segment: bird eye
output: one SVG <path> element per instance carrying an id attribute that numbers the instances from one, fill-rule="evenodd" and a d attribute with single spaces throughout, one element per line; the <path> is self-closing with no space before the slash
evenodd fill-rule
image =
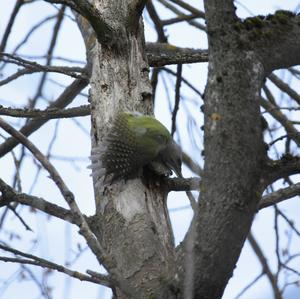
<path id="1" fill-rule="evenodd" d="M 158 142 L 164 143 L 165 141 L 165 136 L 160 134 L 159 133 L 156 137 Z"/>

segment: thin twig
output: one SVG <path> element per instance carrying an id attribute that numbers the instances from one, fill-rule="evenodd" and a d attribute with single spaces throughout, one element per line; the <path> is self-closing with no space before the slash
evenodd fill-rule
<path id="1" fill-rule="evenodd" d="M 181 22 L 193 20 L 200 17 L 198 14 L 191 14 L 187 15 L 183 14 L 179 17 L 178 17 L 162 20 L 161 22 L 163 26 L 167 26 L 179 23 Z"/>
<path id="2" fill-rule="evenodd" d="M 238 299 L 239 298 L 249 289 L 261 278 L 266 274 L 263 272 L 261 273 L 254 278 L 249 284 L 242 289 L 234 299 Z"/>
<path id="3" fill-rule="evenodd" d="M 203 94 L 195 87 L 186 79 L 183 76 L 182 79 L 181 79 L 183 83 L 184 83 L 198 95 L 202 98 L 203 98 Z M 164 67 L 161 68 L 161 69 L 166 72 L 173 75 L 174 76 L 176 76 L 176 72 L 175 72 L 172 70 L 168 68 Z"/>
<path id="4" fill-rule="evenodd" d="M 186 152 L 182 152 L 182 159 L 184 164 L 193 172 L 199 176 L 202 176 L 203 172 L 203 171 L 199 164 L 194 161 Z"/>
<path id="5" fill-rule="evenodd" d="M 0 207 L 7 205 L 12 202 L 15 202 L 23 204 L 46 213 L 49 215 L 59 218 L 70 223 L 79 225 L 80 224 L 78 215 L 72 213 L 71 211 L 52 203 L 45 200 L 39 197 L 34 196 L 23 193 L 17 193 L 13 188 L 8 185 L 0 178 L 0 188 L 2 195 L 2 199 L 0 196 Z"/>
<path id="6" fill-rule="evenodd" d="M 98 241 L 91 231 L 86 220 L 85 219 L 77 205 L 72 192 L 68 188 L 64 182 L 55 168 L 33 143 L 26 138 L 23 134 L 16 130 L 7 123 L 2 119 L 0 117 L 0 127 L 17 139 L 27 148 L 30 150 L 35 157 L 49 173 L 51 178 L 55 183 L 63 196 L 65 200 L 68 204 L 72 212 L 78 214 L 80 221 L 80 232 L 85 238 L 91 249 L 96 256 L 100 264 L 104 258 L 102 248 Z"/>
<path id="7" fill-rule="evenodd" d="M 278 299 L 282 299 L 282 296 L 279 287 L 277 283 L 278 283 L 269 266 L 266 258 L 259 245 L 255 239 L 252 233 L 250 232 L 248 236 L 248 240 L 251 246 L 260 262 L 263 269 L 263 271 L 267 276 L 272 287 L 272 289 L 274 293 L 274 298 Z"/>
<path id="8" fill-rule="evenodd" d="M 76 79 L 67 87 L 57 99 L 48 106 L 48 109 L 57 108 L 64 108 L 71 103 L 81 90 L 87 86 L 88 81 L 83 79 Z M 20 132 L 28 137 L 32 133 L 37 130 L 49 120 L 46 118 L 36 119 L 32 120 L 20 129 Z M 19 141 L 14 138 L 8 138 L 4 143 L 0 144 L 0 157 L 1 157 L 10 152 L 15 146 L 19 144 Z"/>
<path id="9" fill-rule="evenodd" d="M 153 1 L 147 1 L 146 6 L 148 12 L 153 22 L 158 36 L 157 41 L 163 43 L 167 43 L 168 41 L 166 35 L 165 36 L 163 25 L 161 20 L 158 15 L 156 10 L 152 2 Z"/>
<path id="10" fill-rule="evenodd" d="M 267 77 L 277 86 L 277 87 L 288 95 L 300 105 L 300 95 L 293 89 L 287 84 L 284 82 L 278 77 L 273 73 Z"/>
<path id="11" fill-rule="evenodd" d="M 44 24 L 53 19 L 56 18 L 56 15 L 52 15 L 45 18 L 32 27 L 23 39 L 15 48 L 12 53 L 15 54 L 28 40 L 32 34 Z"/>
<path id="12" fill-rule="evenodd" d="M 259 205 L 259 209 L 262 209 L 267 207 L 272 206 L 280 202 L 296 196 L 300 194 L 300 183 L 296 183 L 288 187 L 280 189 L 264 196 L 263 196 L 261 201 Z"/>
<path id="13" fill-rule="evenodd" d="M 293 141 L 299 146 L 300 146 L 300 134 L 283 113 L 279 110 L 273 108 L 278 108 L 275 106 L 269 101 L 266 100 L 261 97 L 260 103 L 263 108 L 269 111 L 269 112 L 285 129 Z"/>
<path id="14" fill-rule="evenodd" d="M 6 53 L 0 53 L 0 60 L 6 63 L 13 63 L 20 66 L 24 66 L 24 69 L 19 70 L 15 73 L 4 79 L 0 81 L 0 86 L 4 85 L 24 75 L 39 72 L 53 72 L 62 74 L 67 75 L 71 77 L 78 78 L 87 78 L 84 73 L 85 69 L 80 67 L 73 67 L 57 66 L 41 65 L 35 62 L 22 59 L 22 58 Z"/>
<path id="15" fill-rule="evenodd" d="M 186 15 L 178 9 L 173 5 L 172 5 L 168 2 L 164 0 L 158 0 L 159 2 L 167 8 L 174 13 L 179 17 L 183 17 Z M 203 31 L 206 31 L 206 27 L 203 25 L 193 20 L 186 21 L 189 23 L 189 24 Z"/>
<path id="16" fill-rule="evenodd" d="M 172 122 L 171 133 L 172 137 L 173 137 L 176 130 L 176 119 L 179 108 L 180 96 L 180 89 L 182 78 L 182 64 L 178 64 L 177 68 L 177 72 L 175 90 L 175 102 L 172 114 Z"/>
<path id="17" fill-rule="evenodd" d="M 280 248 L 279 243 L 280 245 L 280 239 L 278 223 L 278 209 L 276 205 L 274 205 L 274 212 L 275 210 L 274 217 L 274 223 L 275 241 L 275 251 L 277 259 L 277 266 L 276 277 L 276 281 L 278 281 L 279 275 L 281 268 L 282 263 L 281 261 Z"/>
<path id="18" fill-rule="evenodd" d="M 7 26 L 6 27 L 0 46 L 0 53 L 4 51 L 12 28 L 14 23 L 15 23 L 16 17 L 19 12 L 22 5 L 25 4 L 24 1 L 25 0 L 18 0 L 16 3 L 9 19 L 9 22 Z"/>
<path id="19" fill-rule="evenodd" d="M 0 249 L 15 254 L 15 255 L 24 257 L 26 258 L 13 258 L 0 256 L 0 260 L 5 262 L 9 262 L 33 265 L 39 266 L 44 268 L 45 267 L 49 269 L 56 270 L 59 272 L 66 274 L 70 276 L 78 279 L 82 281 L 87 281 L 103 285 L 108 287 L 112 286 L 109 280 L 109 277 L 104 275 L 100 277 L 99 275 L 95 276 L 89 276 L 85 274 L 81 273 L 77 271 L 74 271 L 61 265 L 51 262 L 47 260 L 34 255 L 25 253 L 15 249 L 7 246 L 0 243 Z"/>
<path id="20" fill-rule="evenodd" d="M 294 222 L 287 217 L 279 208 L 277 211 L 280 216 L 286 221 L 294 232 L 300 237 L 300 232 L 295 226 Z"/>
<path id="21" fill-rule="evenodd" d="M 15 215 L 20 221 L 22 223 L 26 230 L 30 231 L 34 232 L 33 231 L 26 223 L 16 210 L 16 208 L 11 206 L 12 205 L 7 205 L 7 206 Z"/>

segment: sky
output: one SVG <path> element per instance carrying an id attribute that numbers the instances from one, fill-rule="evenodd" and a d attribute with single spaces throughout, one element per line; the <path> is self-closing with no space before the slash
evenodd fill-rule
<path id="1" fill-rule="evenodd" d="M 76 229 L 60 220 L 54 221 L 43 214 L 28 212 L 24 209 L 25 220 L 32 226 L 34 233 L 25 231 L 21 224 L 11 214 L 7 219 L 6 228 L 10 227 L 23 237 L 14 236 L 10 241 L 10 245 L 62 264 L 67 260 L 71 263 L 71 267 L 83 271 L 88 269 L 98 270 L 95 258 L 86 250 L 72 263 L 78 252 L 78 246 L 85 248 L 83 240 L 78 238 Z M 80 127 L 72 120 L 61 120 L 53 150 L 57 157 L 53 162 L 76 197 L 79 206 L 85 214 L 92 215 L 94 210 L 92 182 L 87 168 L 90 149 L 90 140 L 89 136 L 90 120 L 86 117 L 78 119 L 81 123 Z M 183 85 L 181 94 L 188 99 L 179 111 L 178 125 L 184 124 L 176 138 L 187 152 L 192 153 L 193 158 L 203 164 L 195 148 L 202 149 L 201 133 L 196 133 L 194 143 L 187 138 L 191 124 L 197 127 L 202 125 L 200 114 L 201 101 L 198 96 Z M 49 276 L 49 284 L 53 286 L 53 298 L 75 299 L 85 297 L 100 299 L 110 298 L 110 290 L 89 283 L 79 282 L 60 274 Z M 248 243 L 246 242 L 237 266 L 222 299 L 233 299 L 243 287 L 260 273 L 261 268 Z M 85 62 L 85 49 L 80 33 L 72 19 L 71 11 L 67 11 L 70 16 L 64 22 L 59 41 L 55 49 L 55 55 Z M 17 43 L 21 41 L 29 28 L 48 15 L 55 14 L 56 10 L 40 1 L 32 5 L 25 6 L 10 37 L 7 52 L 12 51 Z M 41 74 L 25 76 L 6 86 L 0 87 L 0 105 L 20 107 L 32 96 Z M 24 299 L 38 298 L 38 292 L 33 282 L 16 280 L 5 288 L 1 284 L 9 275 L 13 281 L 16 274 L 16 266 L 11 264 L 0 264 L 1 269 L 0 273 L 0 298 L 9 299 L 18 298 L 21 294 Z M 256 216 L 253 226 L 253 231 L 268 257 L 274 270 L 276 260 L 274 254 L 275 241 L 273 231 L 274 224 L 273 209 L 265 209 Z M 175 238 L 177 244 L 182 240 L 187 229 L 192 215 L 191 209 L 177 209 L 189 205 L 183 192 L 172 193 L 168 201 Z M 198 48 L 207 48 L 207 42 L 204 34 L 185 25 L 174 25 L 167 28 L 170 43 L 178 46 Z M 269 14 L 280 8 L 295 10 L 299 1 L 249 1 L 236 1 L 238 7 L 237 14 L 242 18 L 254 14 Z M 43 55 L 48 47 L 48 40 L 53 28 L 53 19 L 35 33 L 27 46 L 23 47 L 19 52 L 25 55 Z M 166 91 L 162 83 L 157 88 L 157 98 L 159 102 L 155 110 L 155 116 L 170 128 L 169 106 L 173 103 L 174 93 L 171 87 Z M 32 189 L 32 194 L 43 197 L 52 202 L 67 207 L 45 171 L 42 171 L 38 184 Z M 183 75 L 203 92 L 206 80 L 207 64 L 183 65 Z M 41 129 L 29 138 L 45 153 L 57 125 L 57 121 L 50 121 Z M 267 279 L 263 278 L 241 298 L 246 299 L 258 299 L 271 298 L 271 290 Z M 37 169 L 28 155 L 21 172 L 23 192 L 28 192 L 32 185 Z M 1 0 L 0 5 L 0 39 L 7 23 L 14 1 Z M 12 155 L 6 155 L 0 162 L 0 176 L 7 182 L 11 182 L 13 170 Z M 297 219 L 299 212 L 299 197 L 279 205 L 290 215 Z M 48 82 L 45 102 L 40 104 L 43 109 L 49 100 L 55 99 L 63 89 L 53 82 Z M 157 40 L 148 17 L 145 13 L 145 32 L 147 41 Z M 66 86 L 72 81 L 65 76 L 52 74 L 50 78 Z M 165 18 L 174 16 L 158 5 L 158 13 Z M 295 299 L 300 297 L 299 289 L 292 292 L 286 299 Z M 8 231 L 0 231 L 0 238 L 9 240 L 11 236 Z M 86 97 L 81 96 L 72 105 L 86 104 Z M 60 157 L 80 157 L 79 161 L 63 161 Z M 42 270 L 34 268 L 34 274 L 42 276 Z M 66 62 L 57 59 L 52 64 L 59 65 Z M 192 5 L 198 5 L 199 0 L 188 1 Z M 170 84 L 171 78 L 164 77 L 165 83 Z M 184 176 L 193 175 L 185 168 Z M 7 67 L 5 73 L 12 72 L 13 68 Z M 191 116 L 186 115 L 187 110 L 191 111 Z M 13 124 L 17 126 L 17 121 L 13 119 Z M 36 236 L 40 240 L 37 245 Z M 173 65 L 170 69 L 177 70 Z"/>

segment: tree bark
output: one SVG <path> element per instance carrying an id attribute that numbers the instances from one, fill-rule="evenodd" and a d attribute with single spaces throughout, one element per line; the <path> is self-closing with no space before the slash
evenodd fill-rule
<path id="1" fill-rule="evenodd" d="M 186 241 L 187 246 L 185 258 L 181 259 L 182 267 L 187 267 L 186 272 L 193 266 L 195 275 L 191 276 L 185 276 L 185 298 L 191 298 L 212 299 L 221 297 L 237 261 L 251 225 L 261 193 L 259 186 L 260 178 L 264 160 L 264 150 L 259 105 L 259 95 L 264 76 L 264 69 L 255 52 L 250 50 L 242 50 L 238 47 L 239 37 L 232 29 L 236 19 L 233 1 L 205 1 L 205 9 L 209 40 L 209 64 L 208 81 L 205 93 L 205 134 L 204 141 L 205 163 L 202 183 L 199 209 L 200 213 L 195 216 Z M 192 242 L 193 248 L 188 247 Z"/>
<path id="2" fill-rule="evenodd" d="M 175 279 L 174 244 L 170 222 L 166 208 L 166 193 L 158 187 L 146 187 L 139 178 L 125 182 L 121 181 L 113 184 L 105 189 L 95 187 L 96 213 L 89 221 L 91 227 L 105 251 L 103 264 L 111 276 L 116 286 L 115 293 L 118 298 L 173 298 L 176 292 Z M 104 20 L 118 35 L 118 40 L 114 37 L 115 46 L 106 45 L 98 43 L 94 34 L 85 20 L 78 17 L 79 23 L 87 48 L 88 61 L 91 66 L 90 93 L 92 128 L 92 147 L 96 146 L 106 133 L 109 125 L 116 113 L 121 110 L 137 111 L 147 114 L 152 113 L 152 98 L 148 63 L 146 57 L 142 23 L 138 18 L 136 22 L 132 19 L 134 15 L 129 11 L 142 4 L 137 1 L 107 1 L 94 1 Z M 135 24 L 133 29 L 130 24 Z"/>

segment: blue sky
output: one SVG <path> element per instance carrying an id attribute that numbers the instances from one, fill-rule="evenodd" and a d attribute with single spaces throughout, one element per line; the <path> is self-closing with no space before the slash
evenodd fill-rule
<path id="1" fill-rule="evenodd" d="M 89 130 L 90 125 L 89 117 L 79 119 L 83 128 L 79 128 L 73 120 L 62 120 L 53 149 L 54 155 L 82 158 L 80 162 L 70 163 L 55 158 L 53 162 L 70 188 L 76 195 L 76 199 L 83 212 L 88 215 L 93 214 L 94 209 L 92 184 L 87 167 L 90 149 Z M 85 248 L 83 240 L 77 235 L 77 230 L 59 220 L 55 221 L 40 213 L 30 213 L 24 208 L 24 214 L 27 222 L 32 226 L 34 233 L 25 231 L 21 224 L 11 215 L 7 218 L 6 229 L 10 228 L 24 237 L 21 241 L 17 238 L 10 241 L 13 246 L 60 263 L 75 259 L 78 244 Z M 60 274 L 49 277 L 50 285 L 55 286 L 53 293 L 55 298 L 75 299 L 84 297 L 95 298 L 110 298 L 110 291 L 96 285 L 76 281 Z M 192 118 L 196 126 L 200 126 L 202 122 L 199 111 L 201 101 L 197 95 L 183 85 L 181 94 L 188 99 L 179 111 L 178 123 L 181 127 L 180 134 L 175 137 L 181 140 L 184 150 L 190 153 L 196 161 L 202 163 L 193 143 L 187 137 L 189 133 L 187 125 Z M 244 286 L 260 273 L 261 268 L 250 248 L 246 242 L 237 267 L 222 299 L 233 299 Z M 7 52 L 12 51 L 30 27 L 48 15 L 55 14 L 56 10 L 42 2 L 25 6 L 19 17 L 8 45 Z M 23 77 L 6 86 L 0 87 L 0 104 L 7 106 L 21 107 L 34 92 L 35 87 L 41 75 L 37 74 Z M 64 22 L 59 41 L 55 50 L 55 55 L 85 61 L 85 49 L 80 33 L 73 21 L 67 18 Z M 275 265 L 273 223 L 273 208 L 262 210 L 256 217 L 253 226 L 253 230 L 260 244 L 263 248 L 274 270 Z M 16 273 L 16 265 L 0 264 L 5 271 L 0 271 L 0 298 L 11 299 L 21 296 L 25 299 L 38 298 L 38 292 L 33 283 L 27 281 L 23 282 L 16 280 L 4 290 L 1 286 L 1 280 Z M 183 47 L 206 48 L 207 42 L 204 34 L 186 25 L 174 25 L 167 28 L 170 43 Z M 299 1 L 249 1 L 236 2 L 241 4 L 236 11 L 240 17 L 248 17 L 251 11 L 255 14 L 269 14 L 280 8 L 295 10 Z M 48 47 L 48 39 L 52 31 L 54 21 L 50 21 L 34 34 L 28 45 L 21 49 L 20 53 L 28 55 L 43 55 Z M 31 193 L 40 196 L 59 205 L 66 206 L 46 172 L 42 171 L 38 184 Z M 181 241 L 188 227 L 192 214 L 190 208 L 170 213 L 177 244 Z M 205 87 L 207 64 L 184 65 L 184 76 L 202 91 Z M 155 110 L 156 116 L 170 129 L 169 107 L 168 94 L 161 83 L 156 91 L 159 102 Z M 55 129 L 56 121 L 50 121 L 39 131 L 29 137 L 45 153 Z M 271 290 L 267 279 L 263 278 L 251 289 L 246 293 L 243 299 L 262 298 L 271 298 Z M 28 156 L 21 171 L 23 191 L 28 193 L 37 169 Z M 83 271 L 87 269 L 98 270 L 95 258 L 88 252 L 84 252 L 71 267 Z M 8 155 L 0 160 L 0 176 L 7 182 L 11 182 L 13 170 L 12 156 Z M 5 1 L 0 10 L 0 36 L 2 35 L 11 11 L 14 1 Z M 177 192 L 170 196 L 168 203 L 170 210 L 188 205 L 185 195 Z M 296 219 L 299 212 L 299 199 L 293 199 L 280 205 L 291 217 Z M 63 89 L 54 83 L 48 81 L 45 94 L 48 100 L 55 99 Z M 156 37 L 148 22 L 149 18 L 145 15 L 146 40 L 155 41 Z M 51 78 L 66 86 L 72 81 L 64 76 L 52 74 Z M 166 18 L 173 16 L 159 5 L 159 13 Z M 86 104 L 86 97 L 79 97 L 72 105 Z M 5 231 L 0 231 L 0 238 L 9 240 L 9 234 Z M 168 91 L 171 105 L 175 94 L 170 86 Z M 202 148 L 200 132 L 195 141 L 199 149 Z M 300 297 L 300 293 L 297 289 L 290 299 Z M 35 275 L 42 275 L 41 269 L 34 269 Z M 57 65 L 65 63 L 56 59 L 52 64 Z M 188 1 L 192 5 L 198 5 L 198 0 Z M 40 103 L 40 109 L 47 105 L 47 101 Z M 167 84 L 172 83 L 172 79 L 165 77 Z M 34 243 L 36 236 L 40 239 L 39 244 Z M 189 171 L 185 170 L 186 177 L 192 175 Z M 6 68 L 5 72 L 13 71 L 13 68 Z M 191 116 L 187 116 L 186 110 L 191 111 Z M 13 119 L 13 124 L 17 126 L 17 121 Z M 172 65 L 170 69 L 177 70 Z"/>

